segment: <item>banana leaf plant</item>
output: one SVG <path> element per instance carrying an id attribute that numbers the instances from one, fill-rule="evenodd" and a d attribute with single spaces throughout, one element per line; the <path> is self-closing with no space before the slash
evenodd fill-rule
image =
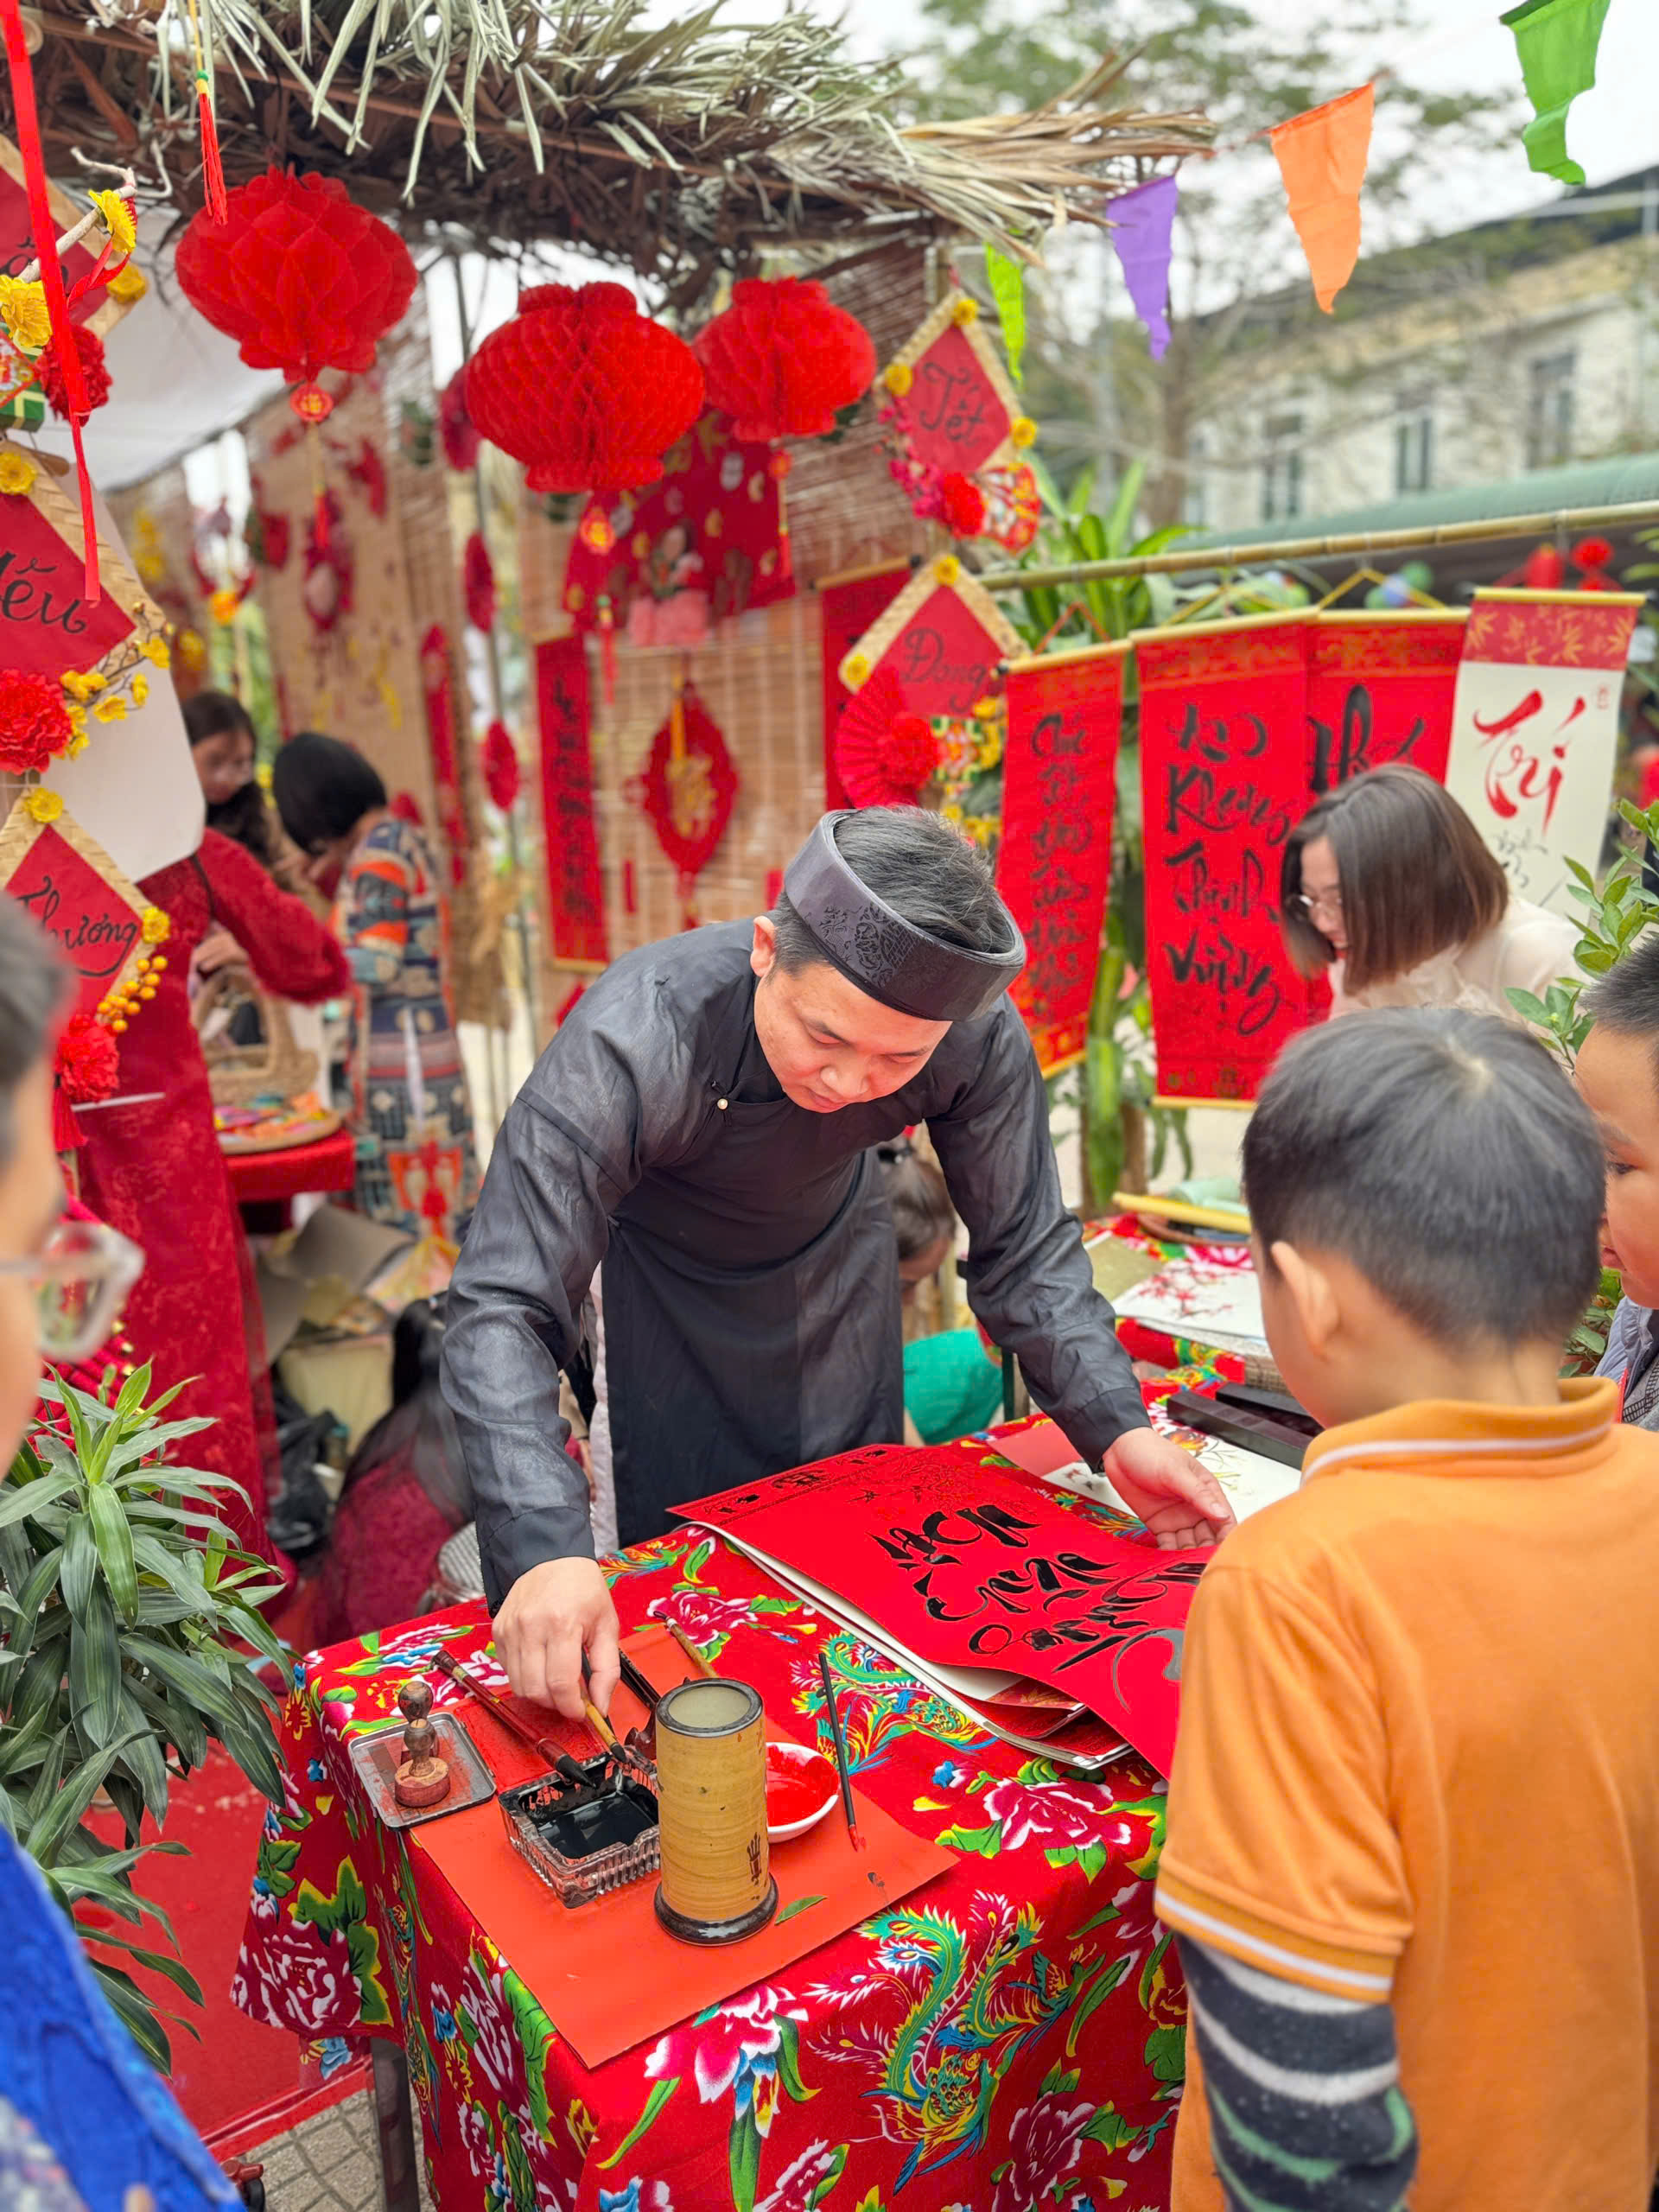
<path id="1" fill-rule="evenodd" d="M 168 2071 L 171 2050 L 156 2005 L 121 1960 L 161 1975 L 191 2003 L 200 2004 L 200 1989 L 180 1960 L 168 1916 L 132 1888 L 132 1870 L 149 1851 L 183 1852 L 181 1844 L 141 1840 L 144 1819 L 163 1829 L 171 1780 L 187 1778 L 217 1739 L 258 1789 L 280 1802 L 281 1771 L 270 1711 L 275 1696 L 253 1670 L 258 1658 L 283 1671 L 283 1653 L 257 1608 L 280 1591 L 267 1566 L 239 1552 L 218 1510 L 232 1478 L 167 1463 L 163 1455 L 213 1424 L 204 1420 L 163 1420 L 177 1390 L 150 1399 L 151 1370 L 138 1368 L 111 1402 L 48 1376 L 40 1395 L 51 1412 L 24 1443 L 0 1488 L 0 1820 L 41 1866 L 58 1902 L 76 1923 L 105 1994 L 156 2065 Z M 100 1794 L 120 1816 L 125 1839 L 119 1847 L 99 1838 L 86 1819 Z M 168 1948 L 163 1950 L 103 1924 L 110 1916 L 132 1929 L 156 1922 Z"/>

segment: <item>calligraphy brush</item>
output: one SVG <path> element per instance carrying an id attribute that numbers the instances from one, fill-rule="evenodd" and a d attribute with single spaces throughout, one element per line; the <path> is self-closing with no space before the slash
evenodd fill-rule
<path id="1" fill-rule="evenodd" d="M 568 1780 L 572 1777 L 566 1769 L 575 1769 L 569 1753 L 551 1738 L 538 1735 L 499 1695 L 469 1671 L 446 1649 L 439 1649 L 433 1661 L 438 1669 L 469 1692 L 509 1733 L 546 1760 Z"/>
<path id="2" fill-rule="evenodd" d="M 833 1685 L 827 1651 L 819 1649 L 819 1667 L 831 1732 L 843 1808 L 849 1838 L 855 1851 L 866 1848 L 856 1822 L 846 1745 Z"/>

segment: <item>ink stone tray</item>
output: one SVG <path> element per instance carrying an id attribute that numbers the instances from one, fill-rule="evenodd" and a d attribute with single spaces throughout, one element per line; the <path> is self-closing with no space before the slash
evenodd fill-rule
<path id="1" fill-rule="evenodd" d="M 454 1714 L 435 1708 L 429 1716 L 437 1736 L 436 1751 L 449 1768 L 452 1779 L 450 1795 L 434 1806 L 415 1808 L 398 1804 L 393 1789 L 406 1725 L 401 1718 L 353 1739 L 350 1758 L 376 1816 L 390 1828 L 405 1828 L 487 1801 L 496 1795 L 496 1784 L 490 1770 Z"/>

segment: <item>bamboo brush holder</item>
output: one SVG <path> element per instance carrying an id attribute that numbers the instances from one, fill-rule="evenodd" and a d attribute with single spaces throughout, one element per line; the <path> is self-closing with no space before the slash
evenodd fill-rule
<path id="1" fill-rule="evenodd" d="M 752 1686 L 718 1678 L 687 1682 L 663 1695 L 656 1709 L 656 1751 L 660 1826 L 660 1883 L 654 1899 L 658 1919 L 670 1934 L 684 1942 L 709 1945 L 738 1941 L 767 1924 L 778 1905 L 778 1889 L 770 1873 L 766 1803 L 766 1749 L 762 1700 Z"/>

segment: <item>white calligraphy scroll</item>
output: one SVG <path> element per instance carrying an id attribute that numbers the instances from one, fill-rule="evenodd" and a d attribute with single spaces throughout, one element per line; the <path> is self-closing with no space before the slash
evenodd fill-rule
<path id="1" fill-rule="evenodd" d="M 1446 787 L 1467 811 L 1520 897 L 1577 919 L 1565 862 L 1572 858 L 1594 872 L 1602 844 L 1612 787 L 1623 677 L 1641 594 L 1494 590 L 1478 591 L 1465 632 L 1458 674 Z"/>

